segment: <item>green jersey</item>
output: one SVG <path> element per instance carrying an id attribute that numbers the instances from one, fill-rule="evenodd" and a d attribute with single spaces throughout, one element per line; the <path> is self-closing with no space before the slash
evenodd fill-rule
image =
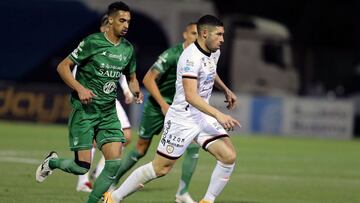
<path id="1" fill-rule="evenodd" d="M 115 45 L 105 37 L 104 33 L 95 33 L 85 38 L 79 45 L 68 57 L 79 67 L 76 74 L 76 80 L 86 88 L 90 89 L 97 96 L 93 98 L 92 102 L 85 106 L 97 109 L 107 109 L 111 107 L 115 107 L 116 89 L 119 85 L 119 79 L 121 74 L 128 75 L 136 71 L 136 63 L 134 49 L 130 42 L 123 38 L 122 38 L 121 43 Z M 82 106 L 77 93 L 73 92 L 71 96 L 71 101 L 73 108 L 78 108 Z"/>
<path id="2" fill-rule="evenodd" d="M 172 103 L 174 95 L 175 95 L 175 89 L 176 75 L 177 63 L 180 56 L 184 49 L 182 43 L 180 43 L 166 50 L 159 56 L 157 61 L 153 64 L 152 68 L 156 69 L 160 74 L 156 81 L 157 85 L 162 96 L 167 103 L 170 104 Z M 149 100 L 154 106 L 158 106 L 157 102 L 153 98 L 150 94 L 149 99 Z"/>

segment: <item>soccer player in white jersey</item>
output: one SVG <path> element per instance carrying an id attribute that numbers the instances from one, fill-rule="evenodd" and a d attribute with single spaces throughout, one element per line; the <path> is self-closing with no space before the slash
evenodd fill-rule
<path id="1" fill-rule="evenodd" d="M 216 73 L 217 64 L 220 54 L 219 48 L 224 41 L 224 30 L 223 23 L 216 17 L 209 15 L 205 15 L 199 19 L 197 25 L 199 34 L 196 42 L 187 47 L 182 53 L 178 62 L 177 70 L 176 91 L 174 100 L 165 117 L 163 134 L 157 149 L 157 153 L 153 161 L 138 168 L 130 174 L 130 175 L 118 189 L 112 192 L 105 194 L 105 203 L 121 202 L 127 196 L 133 193 L 144 186 L 144 184 L 152 180 L 167 174 L 173 166 L 178 158 L 183 154 L 187 146 L 194 140 L 217 159 L 217 163 L 213 171 L 207 191 L 200 203 L 213 203 L 226 185 L 233 170 L 236 160 L 236 152 L 226 131 L 241 125 L 237 120 L 209 105 L 209 100 L 214 85 L 224 93 L 229 109 L 233 109 L 236 105 L 237 99 L 235 95 L 222 81 Z"/>
<path id="2" fill-rule="evenodd" d="M 131 141 L 131 125 L 127 115 L 119 100 L 116 98 L 116 108 L 117 114 L 121 124 L 124 135 L 126 139 L 126 143 L 124 143 L 123 147 L 127 146 Z M 76 188 L 76 191 L 81 192 L 92 192 L 92 185 L 89 179 L 89 172 L 82 175 L 78 175 L 78 180 Z M 120 86 L 123 92 L 125 99 L 125 103 L 128 104 L 132 103 L 134 98 L 130 90 L 125 76 L 121 75 L 119 80 Z M 100 174 L 105 165 L 105 159 L 102 155 L 99 161 L 93 174 L 93 178 L 97 178 Z M 101 32 L 106 32 L 108 29 L 108 16 L 106 13 L 101 19 L 100 28 L 99 28 Z M 95 154 L 96 148 L 95 146 L 91 149 L 92 159 Z M 77 67 L 76 65 L 72 71 L 74 78 L 77 71 Z"/>

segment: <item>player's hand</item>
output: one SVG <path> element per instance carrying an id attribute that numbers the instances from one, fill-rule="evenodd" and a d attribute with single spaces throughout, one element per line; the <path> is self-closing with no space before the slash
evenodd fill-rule
<path id="1" fill-rule="evenodd" d="M 125 103 L 128 104 L 132 103 L 134 100 L 134 96 L 131 92 L 127 91 L 125 92 L 124 93 L 125 99 Z"/>
<path id="2" fill-rule="evenodd" d="M 241 127 L 241 126 L 240 122 L 233 118 L 229 115 L 228 115 L 221 113 L 216 116 L 217 121 L 223 126 L 225 130 L 229 131 L 233 131 L 233 130 L 236 126 Z"/>
<path id="3" fill-rule="evenodd" d="M 225 94 L 226 101 L 225 102 L 229 104 L 226 107 L 230 110 L 234 109 L 236 107 L 237 103 L 237 98 L 235 94 L 231 91 L 229 91 L 231 90 L 227 91 L 223 94 Z"/>
<path id="4" fill-rule="evenodd" d="M 139 104 L 143 103 L 144 96 L 142 92 L 140 91 L 134 93 L 135 103 Z"/>
<path id="5" fill-rule="evenodd" d="M 161 110 L 164 116 L 165 116 L 170 106 L 170 105 L 166 103 L 167 104 L 165 104 L 161 106 Z"/>
<path id="6" fill-rule="evenodd" d="M 78 95 L 81 102 L 81 103 L 86 104 L 87 104 L 91 103 L 93 98 L 97 96 L 90 90 L 84 87 L 85 88 L 82 88 L 79 92 L 78 90 Z"/>

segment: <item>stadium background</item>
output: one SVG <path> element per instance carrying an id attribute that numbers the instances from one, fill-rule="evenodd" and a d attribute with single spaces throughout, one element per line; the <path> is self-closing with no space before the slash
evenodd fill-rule
<path id="1" fill-rule="evenodd" d="M 223 198 L 222 202 L 290 202 L 328 202 L 360 202 L 360 197 L 352 192 L 360 189 L 359 162 L 355 155 L 359 155 L 358 138 L 360 131 L 360 49 L 359 2 L 333 1 L 304 1 L 257 0 L 236 2 L 215 0 L 125 0 L 133 10 L 133 19 L 127 38 L 135 45 L 137 57 L 139 81 L 163 50 L 181 40 L 181 31 L 187 22 L 194 21 L 204 14 L 213 13 L 225 20 L 226 36 L 218 71 L 224 82 L 239 94 L 240 107 L 232 115 L 240 119 L 244 127 L 235 131 L 237 145 L 248 145 L 239 152 L 245 160 L 237 171 L 239 184 L 233 183 L 229 187 L 238 187 L 243 191 L 232 199 Z M 83 37 L 98 30 L 99 20 L 111 0 L 87 0 L 5 0 L 0 2 L 0 21 L 3 28 L 0 34 L 2 41 L 0 73 L 0 137 L 2 141 L 0 155 L 0 172 L 6 176 L 0 178 L 0 202 L 23 202 L 27 199 L 36 199 L 42 188 L 37 186 L 23 196 L 13 197 L 15 188 L 25 180 L 24 189 L 32 186 L 32 173 L 34 166 L 28 167 L 39 159 L 50 148 L 61 148 L 63 155 L 67 153 L 66 123 L 69 109 L 67 89 L 56 72 L 56 64 L 72 51 Z M 270 29 L 278 28 L 283 31 L 277 35 L 260 33 L 256 19 L 262 19 L 270 22 Z M 135 134 L 142 107 L 132 105 L 126 107 L 133 124 Z M 246 189 L 247 187 L 261 188 L 260 184 L 271 185 L 276 182 L 275 190 L 263 191 Z M 242 84 L 240 77 L 246 74 L 254 75 L 254 85 Z M 214 94 L 212 104 L 223 109 L 221 94 Z M 285 194 L 287 184 L 298 187 L 299 194 Z M 303 185 L 286 181 L 295 177 L 306 180 Z M 51 134 L 56 142 L 45 143 L 46 136 L 44 132 Z M 246 54 L 257 48 L 261 49 L 260 56 Z M 274 87 L 276 82 L 285 78 L 291 80 Z M 66 190 L 66 183 L 59 184 L 49 183 Z M 309 186 L 311 177 L 317 177 L 313 184 L 320 187 Z M 291 60 L 283 61 L 287 49 Z M 269 154 L 269 161 L 256 158 Z M 71 185 L 64 195 L 73 195 Z M 234 190 L 228 189 L 224 194 L 232 194 Z M 253 45 L 248 49 L 241 49 L 245 45 Z M 261 43 L 258 47 L 247 42 Z M 73 181 L 67 175 L 64 181 Z M 25 173 L 21 168 L 30 168 Z M 64 202 L 55 198 L 53 202 Z M 255 68 L 260 62 L 263 66 Z M 257 193 L 265 195 L 258 198 Z M 80 200 L 72 198 L 69 202 Z"/>

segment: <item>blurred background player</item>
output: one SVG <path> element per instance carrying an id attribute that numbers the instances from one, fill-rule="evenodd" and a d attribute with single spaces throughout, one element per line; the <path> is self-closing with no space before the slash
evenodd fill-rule
<path id="1" fill-rule="evenodd" d="M 183 33 L 184 42 L 179 43 L 163 52 L 145 75 L 143 80 L 143 84 L 150 93 L 144 105 L 144 108 L 140 125 L 139 136 L 135 147 L 134 147 L 127 153 L 123 159 L 119 173 L 115 185 L 123 175 L 141 158 L 146 154 L 151 142 L 153 136 L 159 134 L 163 128 L 164 118 L 173 99 L 175 92 L 176 70 L 178 60 L 184 49 L 196 40 L 197 36 L 197 32 L 196 23 L 189 23 Z M 189 184 L 197 163 L 199 147 L 196 143 L 191 143 L 188 148 L 183 161 L 181 178 L 175 201 L 179 203 L 191 203 L 195 202 L 190 196 L 188 192 Z"/>
<path id="2" fill-rule="evenodd" d="M 73 109 L 69 118 L 69 138 L 70 150 L 74 152 L 74 159 L 67 159 L 59 158 L 56 152 L 52 151 L 48 155 L 36 170 L 36 182 L 42 182 L 51 174 L 54 169 L 61 169 L 62 171 L 78 175 L 84 174 L 89 171 L 91 164 L 91 150 L 93 146 L 93 141 L 95 138 L 97 146 L 102 152 L 105 158 L 105 164 L 104 168 L 99 176 L 95 181 L 93 189 L 88 198 L 88 203 L 97 203 L 113 182 L 121 164 L 121 151 L 125 138 L 117 115 L 115 102 L 117 96 L 116 89 L 119 84 L 119 79 L 122 74 L 126 75 L 129 85 L 130 90 L 134 94 L 136 103 L 142 103 L 143 96 L 135 73 L 136 69 L 135 50 L 131 43 L 124 38 L 128 31 L 131 18 L 130 9 L 124 2 L 115 2 L 109 5 L 108 10 L 109 29 L 105 32 L 92 34 L 85 38 L 74 51 L 59 64 L 57 70 L 60 76 L 63 80 L 73 91 L 71 95 L 71 103 Z M 71 71 L 75 64 L 79 66 L 76 74 L 76 78 L 74 78 Z"/>
<path id="3" fill-rule="evenodd" d="M 131 125 L 127 115 L 119 100 L 116 98 L 116 108 L 118 117 L 120 121 L 121 125 L 126 141 L 123 148 L 128 145 L 131 141 Z M 89 179 L 89 171 L 86 174 L 78 176 L 78 180 L 76 188 L 76 191 L 88 192 L 92 192 L 92 184 Z M 130 90 L 125 76 L 121 75 L 119 82 L 125 98 L 125 104 L 129 104 L 133 102 L 133 95 Z M 96 179 L 100 174 L 105 164 L 105 159 L 102 155 L 94 171 L 91 176 L 92 179 Z M 106 32 L 108 29 L 108 17 L 109 16 L 105 15 L 101 18 L 100 29 L 101 32 Z M 96 144 L 94 141 L 94 146 L 91 151 L 92 153 L 92 160 L 95 154 L 96 148 Z M 73 70 L 74 78 L 77 70 L 77 66 L 75 66 Z"/>
<path id="4" fill-rule="evenodd" d="M 159 144 L 153 161 L 140 167 L 133 171 L 117 190 L 105 194 L 105 202 L 108 203 L 120 202 L 126 197 L 143 187 L 148 182 L 159 177 L 166 175 L 171 169 L 179 157 L 183 154 L 190 143 L 194 140 L 217 159 L 217 163 L 213 171 L 208 189 L 200 203 L 213 203 L 215 199 L 221 192 L 227 183 L 235 165 L 236 157 L 236 153 L 226 130 L 233 130 L 235 126 L 240 126 L 239 122 L 230 116 L 221 112 L 209 104 L 210 97 L 214 86 L 223 92 L 229 109 L 235 108 L 237 99 L 234 93 L 225 85 L 217 74 L 216 70 L 218 60 L 220 56 L 220 47 L 224 40 L 224 30 L 223 23 L 216 16 L 206 15 L 199 19 L 197 24 L 198 36 L 197 41 L 186 48 L 182 53 L 179 59 L 177 67 L 176 92 L 173 101 L 165 117 L 163 134 Z"/>

